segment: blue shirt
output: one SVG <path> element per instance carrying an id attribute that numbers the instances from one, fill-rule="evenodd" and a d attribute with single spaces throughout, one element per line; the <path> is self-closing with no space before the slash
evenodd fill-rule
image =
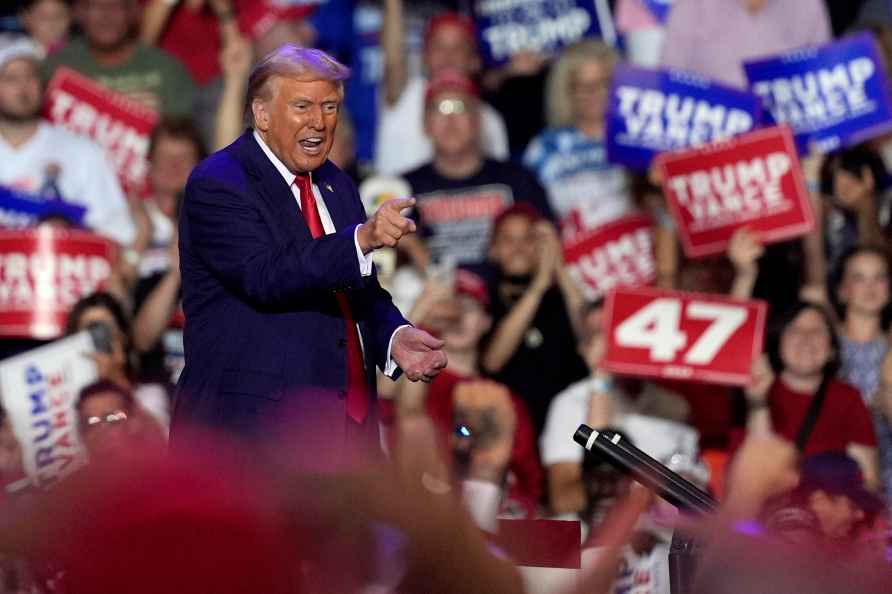
<path id="1" fill-rule="evenodd" d="M 545 130 L 531 141 L 523 157 L 523 164 L 536 174 L 540 182 L 546 189 L 551 208 L 565 227 L 569 224 L 578 231 L 590 230 L 621 217 L 633 209 L 628 177 L 624 168 L 612 164 L 607 161 L 605 142 L 588 137 L 575 128 L 566 127 Z"/>

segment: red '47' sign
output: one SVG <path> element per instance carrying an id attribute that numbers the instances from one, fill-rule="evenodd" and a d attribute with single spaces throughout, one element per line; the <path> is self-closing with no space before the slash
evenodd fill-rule
<path id="1" fill-rule="evenodd" d="M 738 301 L 719 296 L 643 288 L 615 290 L 608 295 L 605 312 L 605 326 L 607 334 L 607 349 L 602 363 L 606 369 L 620 374 L 688 380 L 733 385 L 745 385 L 749 380 L 752 362 L 761 353 L 765 323 L 766 305 L 760 301 Z"/>
<path id="2" fill-rule="evenodd" d="M 741 135 L 733 139 L 686 151 L 662 155 L 659 162 L 662 173 L 664 192 L 676 223 L 685 252 L 688 257 L 700 257 L 724 252 L 732 235 L 737 228 L 745 226 L 757 231 L 764 242 L 776 242 L 805 234 L 814 228 L 814 216 L 802 176 L 792 133 L 787 127 L 774 127 Z"/>

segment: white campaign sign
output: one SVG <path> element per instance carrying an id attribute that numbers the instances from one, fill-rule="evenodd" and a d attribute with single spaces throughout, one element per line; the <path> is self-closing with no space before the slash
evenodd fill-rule
<path id="1" fill-rule="evenodd" d="M 75 406 L 80 389 L 97 380 L 96 365 L 85 355 L 95 350 L 89 333 L 82 332 L 0 362 L 0 389 L 3 406 L 10 418 L 13 430 L 21 446 L 25 471 L 33 484 L 41 488 L 50 486 L 86 463 L 86 454 L 78 433 L 78 420 Z"/>

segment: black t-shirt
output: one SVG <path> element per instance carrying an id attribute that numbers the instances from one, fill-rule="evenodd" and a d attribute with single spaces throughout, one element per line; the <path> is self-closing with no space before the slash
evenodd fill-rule
<path id="1" fill-rule="evenodd" d="M 543 68 L 540 72 L 530 75 L 509 76 L 497 90 L 484 95 L 484 99 L 501 114 L 505 122 L 508 134 L 510 155 L 513 160 L 519 161 L 530 141 L 546 127 L 545 112 L 545 91 L 548 68 Z M 519 96 L 524 99 L 519 101 Z"/>
<path id="2" fill-rule="evenodd" d="M 587 376 L 589 372 L 585 363 L 577 352 L 577 342 L 561 292 L 558 288 L 553 287 L 545 294 L 530 326 L 515 353 L 499 373 L 493 374 L 493 378 L 507 385 L 525 401 L 532 418 L 537 437 L 541 435 L 549 406 L 554 396 L 571 384 Z M 494 329 L 509 312 L 513 304 L 503 301 L 499 296 L 497 286 L 494 282 L 490 287 L 491 312 Z M 568 432 L 568 439 L 573 437 Z"/>
<path id="3" fill-rule="evenodd" d="M 458 179 L 448 178 L 439 174 L 430 163 L 412 171 L 405 176 L 417 201 L 413 216 L 417 223 L 419 234 L 426 242 L 434 261 L 440 261 L 445 257 L 453 257 L 458 264 L 474 264 L 484 260 L 490 237 L 492 220 L 502 209 L 518 202 L 528 202 L 549 219 L 554 220 L 544 189 L 530 172 L 515 163 L 485 160 L 479 171 L 469 177 Z"/>

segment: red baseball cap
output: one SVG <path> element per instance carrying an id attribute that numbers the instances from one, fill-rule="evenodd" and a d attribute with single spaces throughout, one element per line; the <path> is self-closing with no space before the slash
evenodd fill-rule
<path id="1" fill-rule="evenodd" d="M 250 3 L 239 11 L 239 24 L 242 31 L 253 39 L 258 39 L 270 31 L 275 24 L 285 21 L 298 21 L 305 18 L 311 14 L 315 8 L 299 2 L 295 3 L 281 0 L 260 0 Z"/>
<path id="2" fill-rule="evenodd" d="M 476 49 L 478 44 L 476 25 L 473 20 L 466 16 L 460 13 L 452 11 L 447 11 L 438 14 L 431 18 L 427 25 L 424 36 L 424 46 L 427 46 L 434 34 L 443 28 L 452 26 L 458 28 L 464 32 Z"/>
<path id="3" fill-rule="evenodd" d="M 441 72 L 428 82 L 425 94 L 425 104 L 429 103 L 439 94 L 446 91 L 458 92 L 464 94 L 475 97 L 479 97 L 479 93 L 476 85 L 471 79 L 459 71 L 454 69 L 449 69 Z"/>
<path id="4" fill-rule="evenodd" d="M 455 294 L 469 296 L 479 303 L 485 309 L 489 308 L 490 300 L 488 288 L 482 277 L 475 273 L 465 269 L 459 268 L 455 270 Z"/>

